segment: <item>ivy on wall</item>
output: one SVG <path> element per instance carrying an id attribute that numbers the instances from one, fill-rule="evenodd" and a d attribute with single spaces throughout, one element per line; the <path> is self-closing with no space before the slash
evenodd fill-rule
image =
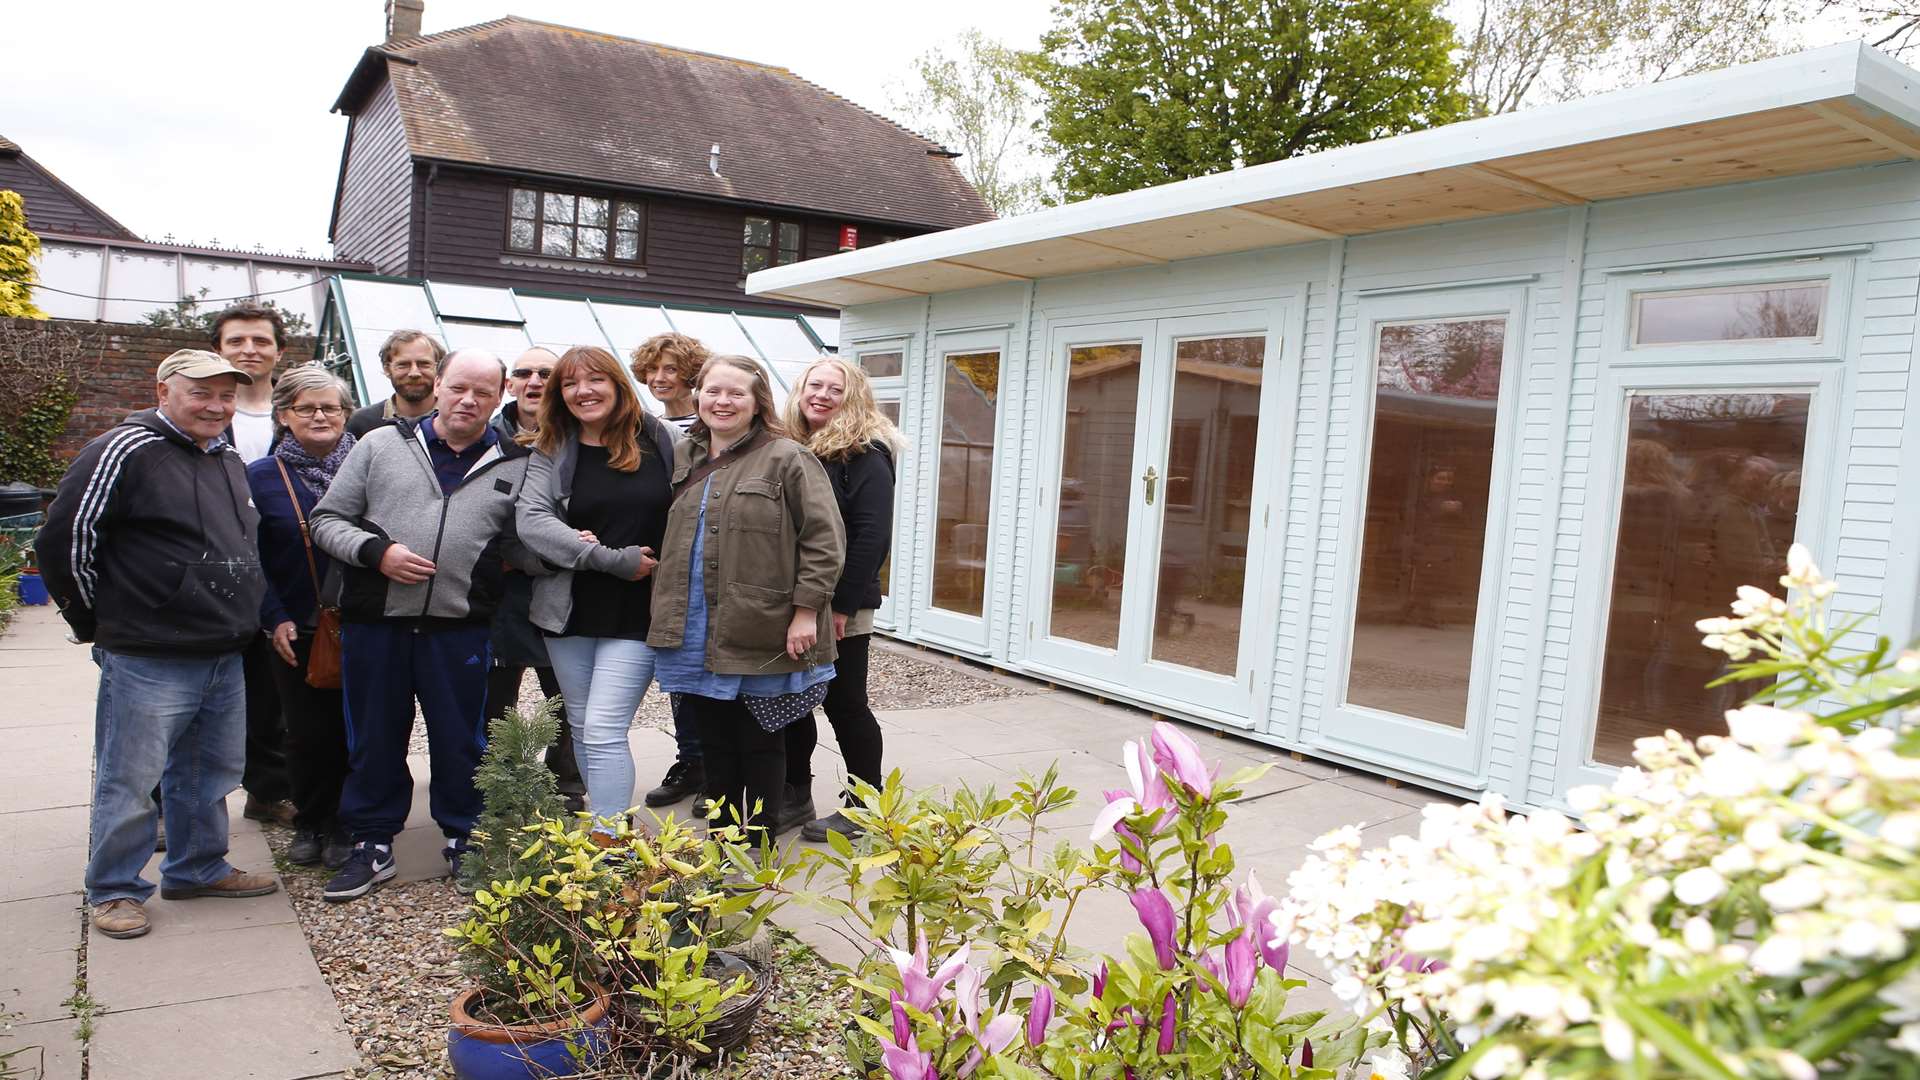
<path id="1" fill-rule="evenodd" d="M 0 479 L 0 483 L 18 481 L 49 487 L 61 477 L 66 465 L 54 454 L 55 443 L 62 436 L 78 397 L 82 379 L 98 350 L 90 335 L 73 327 L 51 322 L 0 323 L 0 404 Z"/>

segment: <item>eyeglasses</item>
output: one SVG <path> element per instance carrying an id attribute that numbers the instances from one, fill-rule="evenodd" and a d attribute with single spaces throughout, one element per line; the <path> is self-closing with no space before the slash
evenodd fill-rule
<path id="1" fill-rule="evenodd" d="M 342 415 L 346 411 L 344 407 L 337 405 L 297 405 L 289 408 L 294 415 L 302 419 L 309 419 L 318 414 L 331 418 Z"/>
<path id="2" fill-rule="evenodd" d="M 544 380 L 551 378 L 553 368 L 515 368 L 510 372 L 511 378 L 526 379 L 537 376 Z"/>

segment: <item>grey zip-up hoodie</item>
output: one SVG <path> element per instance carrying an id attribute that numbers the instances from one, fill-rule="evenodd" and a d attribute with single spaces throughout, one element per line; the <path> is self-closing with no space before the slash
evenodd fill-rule
<path id="1" fill-rule="evenodd" d="M 314 542 L 343 565 L 340 604 L 344 618 L 353 621 L 404 618 L 467 624 L 489 620 L 503 592 L 506 562 L 536 573 L 544 572 L 515 539 L 512 517 L 527 463 L 526 449 L 504 440 L 487 450 L 450 494 L 443 493 L 422 431 L 417 422 L 401 419 L 371 431 L 354 446 L 326 494 L 310 515 Z M 384 552 L 396 542 L 435 563 L 437 571 L 424 583 L 408 585 L 392 581 L 377 569 Z"/>

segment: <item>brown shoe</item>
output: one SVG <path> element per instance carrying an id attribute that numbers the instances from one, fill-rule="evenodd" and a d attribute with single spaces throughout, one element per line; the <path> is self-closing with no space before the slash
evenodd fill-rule
<path id="1" fill-rule="evenodd" d="M 164 899 L 177 900 L 204 897 L 243 898 L 266 895 L 276 892 L 280 886 L 272 875 L 248 873 L 237 869 L 214 884 L 185 887 L 161 887 L 161 895 Z"/>
<path id="2" fill-rule="evenodd" d="M 289 825 L 293 822 L 297 814 L 297 808 L 290 800 L 281 800 L 270 802 L 259 800 L 249 794 L 244 804 L 243 815 L 247 819 L 265 823 Z"/>
<path id="3" fill-rule="evenodd" d="M 92 924 L 95 930 L 109 937 L 122 939 L 143 936 L 152 928 L 141 902 L 130 899 L 115 899 L 97 906 L 92 913 Z"/>

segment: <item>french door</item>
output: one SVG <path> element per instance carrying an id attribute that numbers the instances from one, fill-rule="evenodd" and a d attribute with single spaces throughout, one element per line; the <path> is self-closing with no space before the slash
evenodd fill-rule
<path id="1" fill-rule="evenodd" d="M 1055 327 L 1050 345 L 1048 425 L 1059 437 L 1044 473 L 1046 523 L 1034 530 L 1029 662 L 1159 699 L 1198 706 L 1220 719 L 1250 725 L 1258 657 L 1270 655 L 1272 616 L 1261 599 L 1268 517 L 1260 422 L 1278 352 L 1271 309 L 1223 314 Z"/>

